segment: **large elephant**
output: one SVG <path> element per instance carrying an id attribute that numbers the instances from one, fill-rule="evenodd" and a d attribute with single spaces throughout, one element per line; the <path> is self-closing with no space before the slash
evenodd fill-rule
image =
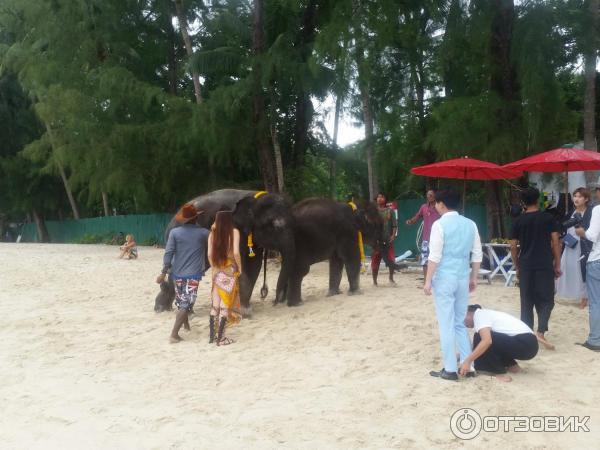
<path id="1" fill-rule="evenodd" d="M 375 204 L 366 203 L 355 209 L 349 204 L 322 198 L 310 198 L 295 204 L 292 209 L 295 228 L 296 255 L 292 273 L 281 273 L 278 285 L 284 284 L 281 280 L 286 277 L 286 296 L 288 305 L 292 306 L 301 304 L 301 288 L 302 280 L 309 271 L 312 264 L 329 259 L 329 295 L 335 295 L 340 293 L 339 287 L 344 265 L 350 286 L 349 294 L 359 293 L 359 284 L 361 259 L 358 232 L 362 234 L 363 241 L 376 249 L 383 240 L 383 222 Z M 282 301 L 283 297 L 278 297 L 278 301 Z"/>
<path id="2" fill-rule="evenodd" d="M 254 191 L 226 189 L 211 192 L 195 198 L 191 201 L 197 209 L 204 212 L 198 217 L 198 225 L 210 229 L 218 211 L 229 210 L 233 212 L 234 225 L 240 230 L 240 251 L 242 266 L 242 274 L 240 278 L 240 301 L 244 315 L 250 315 L 250 298 L 255 284 L 260 271 L 264 250 L 275 250 L 281 253 L 282 259 L 282 265 L 280 273 L 284 276 L 278 280 L 276 291 L 276 302 L 282 302 L 284 295 L 284 282 L 291 272 L 295 256 L 295 243 L 293 231 L 293 220 L 290 203 L 281 195 Z M 248 245 L 248 236 L 252 232 L 255 256 L 251 258 Z M 166 237 L 171 229 L 179 225 L 173 218 L 167 228 Z M 155 311 L 161 311 L 169 308 L 155 305 Z"/>

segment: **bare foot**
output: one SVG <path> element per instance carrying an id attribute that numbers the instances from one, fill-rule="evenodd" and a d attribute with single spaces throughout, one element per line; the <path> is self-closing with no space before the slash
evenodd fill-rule
<path id="1" fill-rule="evenodd" d="M 545 339 L 544 334 L 539 332 L 537 332 L 536 335 L 537 339 L 546 349 L 551 350 L 555 350 L 555 346 Z"/>
<path id="2" fill-rule="evenodd" d="M 505 382 L 510 382 L 512 381 L 512 377 L 510 375 L 506 374 L 496 374 L 495 377 L 498 381 Z"/>
<path id="3" fill-rule="evenodd" d="M 178 335 L 174 336 L 170 336 L 169 341 L 172 344 L 178 343 L 182 341 L 183 339 Z"/>
<path id="4" fill-rule="evenodd" d="M 514 364 L 514 365 L 507 367 L 507 371 L 514 374 L 515 373 L 519 373 L 523 370 L 521 368 L 518 364 Z"/>
<path id="5" fill-rule="evenodd" d="M 588 299 L 586 298 L 582 298 L 579 307 L 581 309 L 585 309 L 588 305 Z"/>

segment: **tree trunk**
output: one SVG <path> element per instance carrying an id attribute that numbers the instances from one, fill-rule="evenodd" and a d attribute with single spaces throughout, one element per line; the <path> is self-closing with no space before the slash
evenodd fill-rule
<path id="1" fill-rule="evenodd" d="M 588 19 L 586 29 L 587 36 L 586 49 L 584 57 L 584 73 L 585 83 L 584 106 L 584 149 L 597 151 L 596 128 L 595 118 L 596 116 L 596 68 L 598 47 L 597 43 L 598 35 L 597 31 L 598 23 L 598 18 L 599 0 L 588 0 Z M 590 171 L 586 173 L 586 182 L 589 184 L 597 182 L 598 178 L 598 171 Z"/>
<path id="2" fill-rule="evenodd" d="M 310 99 L 310 92 L 303 83 L 298 83 L 297 90 L 298 88 L 295 109 L 295 120 L 293 158 L 293 167 L 300 168 L 304 166 L 304 161 L 308 146 L 308 134 L 313 112 L 312 103 Z M 306 64 L 312 53 L 312 43 L 315 38 L 315 32 L 318 2 L 315 0 L 309 0 L 302 17 L 302 24 L 293 46 L 299 50 L 300 64 Z"/>
<path id="3" fill-rule="evenodd" d="M 374 128 L 372 108 L 368 83 L 365 79 L 364 72 L 364 54 L 361 45 L 356 45 L 356 61 L 358 69 L 358 85 L 360 93 L 362 105 L 362 112 L 365 129 L 365 137 L 366 155 L 368 176 L 369 196 L 369 200 L 374 200 L 379 190 L 374 161 L 374 137 L 373 128 Z"/>
<path id="4" fill-rule="evenodd" d="M 1 243 L 4 239 L 5 227 L 5 218 L 3 214 L 0 214 L 0 241 Z"/>
<path id="5" fill-rule="evenodd" d="M 177 95 L 177 85 L 178 81 L 177 70 L 177 45 L 175 37 L 175 31 L 173 26 L 172 17 L 177 15 L 173 8 L 174 4 L 171 0 L 166 0 L 166 11 L 164 15 L 165 19 L 165 28 L 168 40 L 167 57 L 167 61 L 169 85 L 169 92 L 173 95 Z"/>
<path id="6" fill-rule="evenodd" d="M 360 87 L 362 103 L 363 120 L 365 127 L 365 132 L 366 154 L 368 175 L 369 191 L 370 200 L 375 200 L 379 190 L 375 167 L 374 164 L 374 144 L 373 119 L 370 96 L 366 87 Z"/>
<path id="7" fill-rule="evenodd" d="M 58 169 L 65 188 L 65 190 L 71 206 L 74 218 L 74 219 L 79 220 L 80 218 L 78 208 L 70 187 L 64 168 L 62 164 L 56 154 L 55 149 L 55 145 L 51 128 L 48 124 L 45 124 L 46 129 L 48 134 L 52 149 L 54 162 L 56 163 Z"/>
<path id="8" fill-rule="evenodd" d="M 490 58 L 490 89 L 497 94 L 501 100 L 501 105 L 496 112 L 497 128 L 500 132 L 507 135 L 505 140 L 516 145 L 518 141 L 518 131 L 521 118 L 518 85 L 516 71 L 511 54 L 515 15 L 514 0 L 493 0 L 492 5 L 493 13 L 491 27 Z M 504 219 L 504 211 L 499 181 L 486 183 L 487 198 L 488 228 L 489 237 L 501 237 L 505 234 Z M 506 154 L 510 154 L 512 148 L 506 148 Z"/>
<path id="9" fill-rule="evenodd" d="M 110 215 L 110 213 L 108 199 L 108 195 L 107 193 L 103 191 L 102 193 L 102 197 L 103 203 L 104 213 L 105 217 L 111 216 Z"/>
<path id="10" fill-rule="evenodd" d="M 283 192 L 284 188 L 284 178 L 282 158 L 280 145 L 275 121 L 274 117 L 276 116 L 272 112 L 271 117 L 271 134 L 274 154 L 276 173 L 278 192 Z"/>
<path id="11" fill-rule="evenodd" d="M 50 238 L 46 227 L 44 217 L 38 213 L 36 209 L 32 209 L 32 214 L 35 221 L 37 230 L 38 242 L 43 243 L 50 242 Z"/>
<path id="12" fill-rule="evenodd" d="M 517 83 L 516 70 L 511 58 L 511 50 L 515 16 L 514 0 L 493 0 L 493 13 L 490 51 L 491 61 L 491 89 L 497 93 L 505 102 L 511 102 L 515 100 L 517 96 Z M 500 120 L 507 120 L 504 116 Z M 504 108 L 505 111 L 512 108 Z"/>
<path id="13" fill-rule="evenodd" d="M 193 49 L 190 37 L 188 33 L 188 25 L 186 17 L 186 12 L 183 4 L 183 0 L 174 0 L 176 12 L 180 29 L 185 46 L 187 55 L 190 58 L 193 54 Z M 192 69 L 192 76 L 196 101 L 198 104 L 202 104 L 201 88 L 198 71 Z"/>
<path id="14" fill-rule="evenodd" d="M 262 67 L 260 60 L 264 51 L 263 10 L 263 0 L 254 0 L 253 23 L 253 46 L 252 50 L 253 54 L 252 80 L 253 86 L 253 120 L 255 132 L 255 137 L 258 149 L 261 173 L 263 180 L 264 188 L 268 191 L 277 193 L 278 185 L 276 178 L 273 152 L 271 148 L 270 140 L 268 136 L 269 132 L 264 95 L 261 81 Z"/>
<path id="15" fill-rule="evenodd" d="M 363 4 L 361 0 L 353 0 L 353 13 L 355 17 L 354 33 L 355 45 L 355 59 L 357 67 L 358 83 L 362 106 L 362 112 L 365 129 L 365 138 L 366 154 L 368 177 L 369 199 L 374 201 L 379 189 L 374 160 L 374 121 L 370 93 L 370 87 L 366 75 L 366 71 L 371 70 L 365 63 L 364 50 L 362 46 L 362 42 L 368 42 L 369 38 L 363 34 L 362 28 Z"/>
<path id="16" fill-rule="evenodd" d="M 333 152 L 332 157 L 330 163 L 330 194 L 332 199 L 337 200 L 337 164 L 338 142 L 339 120 L 340 116 L 340 112 L 342 104 L 342 94 L 339 92 L 336 98 L 334 118 L 333 141 Z"/>
<path id="17" fill-rule="evenodd" d="M 486 201 L 487 236 L 482 236 L 482 239 L 490 240 L 493 238 L 500 238 L 506 236 L 506 227 L 504 221 L 504 215 L 502 209 L 503 202 L 502 199 L 502 186 L 499 181 L 485 181 Z"/>
<path id="18" fill-rule="evenodd" d="M 587 55 L 585 63 L 585 85 L 584 108 L 584 148 L 587 150 L 597 150 L 595 115 L 595 89 L 596 67 L 596 60 L 595 56 Z"/>
<path id="19" fill-rule="evenodd" d="M 62 180 L 72 209 L 73 215 L 75 220 L 79 220 L 80 217 L 77 205 L 71 190 L 70 185 L 63 167 L 61 163 L 57 157 L 55 157 L 55 162 L 59 170 L 60 174 Z"/>

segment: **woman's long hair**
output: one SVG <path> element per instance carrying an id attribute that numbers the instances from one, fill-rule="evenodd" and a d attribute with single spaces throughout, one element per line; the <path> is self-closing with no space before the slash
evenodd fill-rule
<path id="1" fill-rule="evenodd" d="M 217 267 L 224 267 L 227 262 L 233 246 L 233 220 L 231 211 L 219 211 L 216 215 L 215 222 L 212 228 L 213 235 L 212 248 L 213 261 Z"/>

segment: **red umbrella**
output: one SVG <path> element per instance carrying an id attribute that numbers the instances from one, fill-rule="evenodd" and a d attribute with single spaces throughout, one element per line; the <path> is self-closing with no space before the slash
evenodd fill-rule
<path id="1" fill-rule="evenodd" d="M 517 178 L 523 175 L 522 170 L 514 169 L 508 169 L 493 163 L 467 157 L 462 157 L 418 167 L 412 168 L 411 173 L 418 175 L 440 178 L 459 179 L 465 180 L 463 188 L 463 210 L 464 210 L 466 187 L 466 180 L 495 180 Z"/>
<path id="2" fill-rule="evenodd" d="M 600 170 L 600 153 L 593 151 L 568 148 L 559 148 L 534 155 L 502 166 L 505 169 L 514 169 L 524 171 L 549 172 L 565 172 L 591 170 Z"/>
<path id="3" fill-rule="evenodd" d="M 567 172 L 591 170 L 600 170 L 600 153 L 593 151 L 568 148 L 560 148 L 552 150 L 534 155 L 505 165 L 503 169 L 542 172 L 564 172 L 566 180 L 565 183 L 565 202 L 568 207 L 568 181 Z"/>
<path id="4" fill-rule="evenodd" d="M 418 167 L 411 169 L 412 174 L 432 177 L 468 180 L 494 180 L 516 178 L 522 176 L 522 170 L 514 169 L 508 169 L 493 163 L 467 157 L 462 157 Z"/>

